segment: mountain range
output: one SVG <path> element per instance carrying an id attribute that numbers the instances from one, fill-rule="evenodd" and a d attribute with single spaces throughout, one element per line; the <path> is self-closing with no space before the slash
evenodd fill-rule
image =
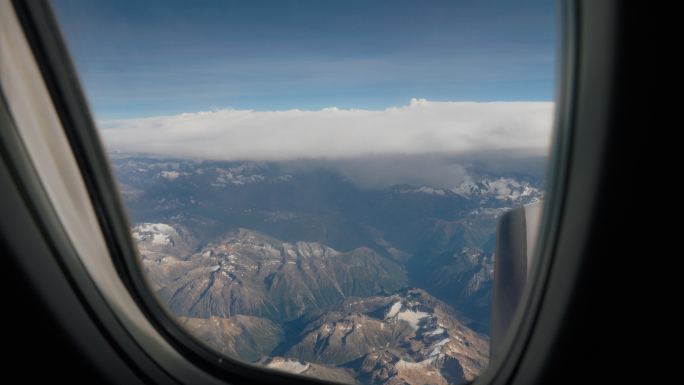
<path id="1" fill-rule="evenodd" d="M 507 209 L 543 198 L 542 180 L 526 175 L 480 176 L 442 187 L 399 185 L 373 189 L 361 188 L 333 170 L 310 166 L 294 170 L 277 163 L 229 162 L 165 159 L 119 153 L 110 155 L 138 245 L 141 262 L 153 290 L 186 327 L 200 339 L 225 354 L 262 366 L 347 383 L 380 384 L 454 384 L 474 379 L 487 366 L 489 317 L 494 260 L 496 218 Z"/>

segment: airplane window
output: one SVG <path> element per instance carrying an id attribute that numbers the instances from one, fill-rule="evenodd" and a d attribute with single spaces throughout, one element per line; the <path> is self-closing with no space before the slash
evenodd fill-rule
<path id="1" fill-rule="evenodd" d="M 382 384 L 453 384 L 475 380 L 488 366 L 497 221 L 503 213 L 522 205 L 532 214 L 544 197 L 546 167 L 554 109 L 555 59 L 555 11 L 552 2 L 355 1 L 337 2 L 302 1 L 198 2 L 164 1 L 97 1 L 51 0 L 110 159 L 148 284 L 180 325 L 217 352 L 256 366 L 341 383 Z"/>

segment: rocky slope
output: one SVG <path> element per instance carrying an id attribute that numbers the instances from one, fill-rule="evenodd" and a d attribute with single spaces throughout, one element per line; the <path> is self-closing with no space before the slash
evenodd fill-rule
<path id="1" fill-rule="evenodd" d="M 481 336 L 463 325 L 451 307 L 419 289 L 402 289 L 393 295 L 362 298 L 350 297 L 333 306 L 315 311 L 286 326 L 292 334 L 288 339 L 290 346 L 283 355 L 313 363 L 339 365 L 354 371 L 357 377 L 364 382 L 381 384 L 390 383 L 428 384 L 457 383 L 474 379 L 485 367 L 488 361 L 488 342 Z"/>
<path id="2" fill-rule="evenodd" d="M 321 244 L 308 242 L 286 243 L 253 231 L 238 229 L 203 246 L 193 253 L 185 252 L 190 248 L 179 234 L 188 232 L 162 224 L 140 224 L 136 229 L 142 261 L 152 285 L 157 291 L 161 299 L 178 316 L 201 318 L 216 316 L 227 318 L 239 314 L 266 318 L 278 323 L 299 317 L 308 311 L 331 305 L 348 296 L 368 296 L 395 291 L 404 286 L 407 280 L 404 270 L 398 265 L 368 248 L 360 248 L 344 254 Z"/>
<path id="3" fill-rule="evenodd" d="M 253 231 L 238 229 L 201 246 L 191 231 L 181 226 L 144 223 L 135 227 L 134 232 L 150 282 L 158 291 L 160 298 L 179 316 L 182 323 L 199 338 L 226 354 L 263 365 L 289 371 L 306 366 L 299 374 L 351 383 L 351 377 L 365 383 L 456 383 L 472 379 L 486 367 L 488 353 L 487 340 L 464 325 L 462 316 L 447 304 L 419 289 L 401 289 L 407 284 L 404 270 L 390 260 L 367 248 L 342 253 L 324 245 L 307 242 L 289 244 Z M 487 268 L 478 249 L 464 249 L 455 259 L 464 274 L 476 267 Z M 462 291 L 477 290 L 472 280 L 463 286 Z"/>

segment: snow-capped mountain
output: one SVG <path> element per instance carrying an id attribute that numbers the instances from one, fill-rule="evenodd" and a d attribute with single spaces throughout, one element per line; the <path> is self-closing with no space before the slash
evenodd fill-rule
<path id="1" fill-rule="evenodd" d="M 420 193 L 445 197 L 455 194 L 470 199 L 481 199 L 494 198 L 501 201 L 508 201 L 514 203 L 526 202 L 524 204 L 538 201 L 544 197 L 540 187 L 535 187 L 528 181 L 501 177 L 495 178 L 484 177 L 478 181 L 468 180 L 463 182 L 459 185 L 454 187 L 435 188 L 426 186 L 420 187 L 405 187 L 400 189 L 399 192 L 404 193 Z"/>

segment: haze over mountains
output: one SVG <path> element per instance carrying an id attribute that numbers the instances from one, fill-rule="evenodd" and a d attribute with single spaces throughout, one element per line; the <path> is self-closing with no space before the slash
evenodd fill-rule
<path id="1" fill-rule="evenodd" d="M 143 264 L 153 288 L 187 328 L 220 351 L 263 366 L 347 383 L 380 384 L 437 384 L 458 383 L 475 378 L 487 365 L 495 227 L 499 213 L 542 198 L 542 180 L 538 175 L 512 172 L 491 176 L 466 171 L 455 183 L 422 185 L 407 183 L 371 188 L 344 174 L 345 165 L 331 166 L 320 161 L 278 162 L 202 161 L 158 158 L 132 154 L 110 153 L 111 159 L 130 216 Z"/>

